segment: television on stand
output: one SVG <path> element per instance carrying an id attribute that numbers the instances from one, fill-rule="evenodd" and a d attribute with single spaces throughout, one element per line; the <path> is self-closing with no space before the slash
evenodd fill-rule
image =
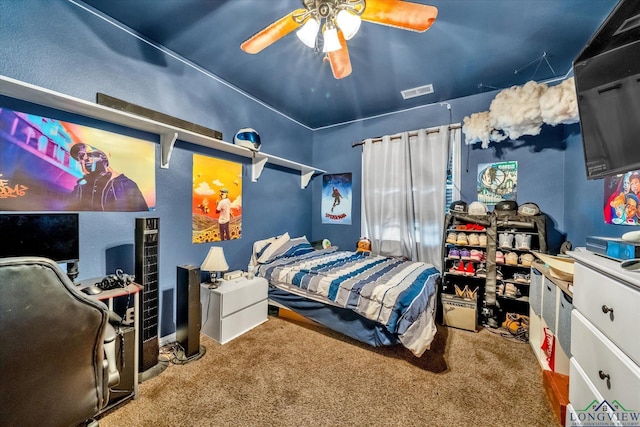
<path id="1" fill-rule="evenodd" d="M 587 179 L 595 179 L 627 172 L 640 168 L 640 0 L 621 0 L 587 44 L 574 62 L 573 67 L 584 152 Z"/>
<path id="2" fill-rule="evenodd" d="M 2 239 L 0 243 L 0 257 L 29 256 L 36 256 L 48 258 L 60 264 L 66 263 L 68 276 L 73 283 L 78 275 L 79 247 L 79 217 L 77 213 L 49 213 L 43 214 L 21 213 L 11 213 L 7 214 L 0 214 L 0 235 Z"/>

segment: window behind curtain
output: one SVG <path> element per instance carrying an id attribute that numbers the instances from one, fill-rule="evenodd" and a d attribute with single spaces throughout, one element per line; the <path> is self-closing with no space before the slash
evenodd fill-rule
<path id="1" fill-rule="evenodd" d="M 452 202 L 460 199 L 460 185 L 461 175 L 460 166 L 461 162 L 460 155 L 460 151 L 461 147 L 456 144 L 453 139 L 450 141 L 449 152 L 449 161 L 447 170 L 446 189 L 446 194 L 445 213 L 447 212 Z"/>

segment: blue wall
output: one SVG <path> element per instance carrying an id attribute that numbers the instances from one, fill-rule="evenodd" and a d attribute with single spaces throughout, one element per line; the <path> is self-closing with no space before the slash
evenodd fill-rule
<path id="1" fill-rule="evenodd" d="M 311 131 L 230 87 L 204 71 L 139 39 L 84 9 L 65 0 L 0 1 L 0 74 L 93 102 L 97 91 L 220 131 L 228 142 L 238 128 L 249 126 L 261 131 L 264 151 L 334 173 L 352 172 L 353 176 L 353 225 L 322 225 L 320 213 L 322 179 L 315 177 L 307 189 L 300 189 L 299 173 L 268 165 L 257 183 L 251 183 L 248 160 L 178 141 L 172 155 L 169 169 L 156 168 L 157 210 L 150 213 L 81 213 L 81 248 L 80 279 L 109 274 L 107 254 L 118 248 L 132 248 L 136 216 L 160 216 L 160 286 L 162 291 L 163 335 L 171 332 L 173 297 L 177 264 L 201 264 L 210 245 L 191 244 L 190 190 L 192 185 L 192 153 L 198 153 L 243 162 L 243 235 L 241 239 L 221 243 L 232 269 L 245 269 L 253 241 L 287 231 L 292 235 L 306 235 L 312 240 L 327 238 L 343 249 L 354 248 L 360 233 L 360 205 L 361 149 L 351 145 L 365 138 L 451 123 L 461 123 L 465 116 L 488 109 L 497 92 L 490 92 L 356 122 Z M 587 235 L 619 236 L 629 228 L 604 224 L 602 218 L 603 182 L 586 180 L 578 125 L 545 127 L 539 136 L 494 144 L 484 151 L 478 145 L 462 147 L 462 199 L 475 200 L 475 178 L 478 164 L 498 161 L 517 160 L 519 165 L 518 202 L 535 201 L 550 218 L 550 246 L 554 251 L 566 238 L 576 245 L 584 245 Z M 43 114 L 141 137 L 157 143 L 158 137 L 79 117 L 18 103 Z"/>
<path id="2" fill-rule="evenodd" d="M 192 66 L 165 53 L 135 38 L 102 19 L 65 0 L 47 1 L 0 1 L 0 59 L 0 74 L 92 102 L 100 92 L 222 132 L 227 142 L 239 128 L 249 126 L 260 130 L 266 152 L 306 164 L 312 164 L 312 132 Z M 136 216 L 156 216 L 160 218 L 160 287 L 163 297 L 173 298 L 177 266 L 185 264 L 200 265 L 211 244 L 191 244 L 191 217 L 192 157 L 193 152 L 243 162 L 243 238 L 216 244 L 223 246 L 231 269 L 246 269 L 253 241 L 288 231 L 292 235 L 312 235 L 310 222 L 312 190 L 300 188 L 300 176 L 298 172 L 267 165 L 258 182 L 251 182 L 249 160 L 178 141 L 172 154 L 169 169 L 156 168 L 157 209 L 149 213 L 114 213 L 80 212 L 81 242 L 80 280 L 108 274 L 106 254 L 121 247 L 132 253 Z M 0 101 L 17 109 L 33 108 L 32 112 L 145 138 L 157 144 L 159 137 L 22 103 L 9 104 L 6 98 Z M 162 322 L 173 323 L 171 312 Z M 162 307 L 173 305 L 170 301 L 161 301 Z M 155 154 L 159 160 L 159 145 Z M 172 332 L 162 324 L 162 330 Z"/>

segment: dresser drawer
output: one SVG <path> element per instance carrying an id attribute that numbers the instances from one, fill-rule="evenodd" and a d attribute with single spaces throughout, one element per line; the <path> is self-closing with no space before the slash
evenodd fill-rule
<path id="1" fill-rule="evenodd" d="M 610 402 L 617 400 L 626 408 L 640 408 L 640 367 L 622 352 L 583 316 L 577 310 L 573 310 L 571 327 L 572 341 L 572 352 L 575 359 L 583 370 L 586 377 L 595 387 L 602 397 Z M 582 409 L 577 403 L 571 400 L 575 409 Z"/>
<path id="2" fill-rule="evenodd" d="M 611 278 L 578 263 L 575 266 L 574 284 L 575 284 L 573 305 L 594 325 L 627 354 L 636 364 L 640 364 L 640 311 L 640 292 Z"/>
<path id="3" fill-rule="evenodd" d="M 603 398 L 593 385 L 580 365 L 574 357 L 570 358 L 569 377 L 569 400 L 572 406 L 577 410 L 584 410 L 595 401 L 603 402 Z"/>
<path id="4" fill-rule="evenodd" d="M 226 317 L 242 309 L 258 302 L 267 300 L 268 289 L 268 285 L 266 280 L 262 278 L 256 278 L 249 281 L 242 279 L 236 282 L 232 281 L 226 282 L 221 286 L 220 290 L 222 301 L 221 317 Z"/>

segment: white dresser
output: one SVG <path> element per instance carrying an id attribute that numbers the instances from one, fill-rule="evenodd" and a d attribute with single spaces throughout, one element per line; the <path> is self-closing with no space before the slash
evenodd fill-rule
<path id="1" fill-rule="evenodd" d="M 207 284 L 201 284 L 202 325 L 201 332 L 218 342 L 224 344 L 266 321 L 268 314 L 267 294 L 268 284 L 266 279 L 258 277 L 248 280 L 243 277 L 228 281 L 222 281 L 219 287 L 215 289 L 209 289 Z"/>
<path id="2" fill-rule="evenodd" d="M 574 274 L 573 307 L 571 315 L 571 349 L 569 391 L 570 404 L 567 409 L 566 426 L 592 425 L 597 419 L 604 425 L 640 426 L 640 272 L 623 271 L 618 262 L 584 250 L 569 253 L 576 261 Z"/>

